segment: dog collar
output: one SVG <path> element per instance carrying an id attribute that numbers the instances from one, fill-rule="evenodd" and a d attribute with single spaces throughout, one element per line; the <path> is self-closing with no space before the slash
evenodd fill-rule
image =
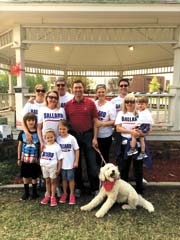
<path id="1" fill-rule="evenodd" d="M 108 180 L 107 180 L 103 182 L 102 181 L 102 185 L 105 189 L 105 190 L 109 192 L 110 191 L 111 191 L 115 183 L 115 182 L 116 181 L 112 182 Z"/>

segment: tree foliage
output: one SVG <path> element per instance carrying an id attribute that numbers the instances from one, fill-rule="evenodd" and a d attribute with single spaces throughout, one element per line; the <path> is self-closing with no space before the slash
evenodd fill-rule
<path id="1" fill-rule="evenodd" d="M 159 84 L 158 80 L 156 76 L 154 76 L 149 84 L 149 91 L 150 93 L 155 92 L 159 92 L 160 90 L 160 82 Z"/>

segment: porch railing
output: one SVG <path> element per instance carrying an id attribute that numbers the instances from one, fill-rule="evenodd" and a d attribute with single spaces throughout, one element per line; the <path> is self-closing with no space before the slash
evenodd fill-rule
<path id="1" fill-rule="evenodd" d="M 153 128 L 157 129 L 168 129 L 168 127 L 172 127 L 173 126 L 171 122 L 169 122 L 169 105 L 170 99 L 174 97 L 174 95 L 170 94 L 134 94 L 137 96 L 145 95 L 148 96 L 149 100 L 149 108 L 152 113 L 153 119 L 154 119 L 154 123 Z M 0 111 L 2 111 L 5 109 L 15 109 L 15 95 L 13 94 L 8 94 L 0 93 Z M 86 94 L 87 97 L 93 98 L 96 96 L 93 94 Z M 116 96 L 117 95 L 108 95 L 107 98 L 109 100 Z M 27 94 L 24 96 L 28 99 L 29 96 L 32 96 L 32 94 Z"/>

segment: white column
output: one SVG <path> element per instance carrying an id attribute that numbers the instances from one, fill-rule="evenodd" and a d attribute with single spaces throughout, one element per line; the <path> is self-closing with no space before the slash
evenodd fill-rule
<path id="1" fill-rule="evenodd" d="M 171 87 L 170 85 L 170 94 L 174 94 L 176 96 L 170 99 L 169 108 L 169 123 L 170 121 L 173 125 L 174 126 L 170 129 L 173 131 L 179 131 L 180 129 L 180 116 L 179 112 L 180 108 L 179 106 L 180 102 L 180 30 L 179 33 L 179 39 L 178 43 L 174 48 L 174 65 L 173 82 Z"/>
<path id="2" fill-rule="evenodd" d="M 21 127 L 21 112 L 23 107 L 25 103 L 25 99 L 24 94 L 27 93 L 28 93 L 28 88 L 26 87 L 25 78 L 25 73 L 24 54 L 25 46 L 22 44 L 21 39 L 21 27 L 20 25 L 16 25 L 13 30 L 13 39 L 14 45 L 13 47 L 15 48 L 16 62 L 18 64 L 20 64 L 20 68 L 21 70 L 18 76 L 17 77 L 17 85 L 15 88 L 15 93 L 16 111 L 16 127 L 19 128 Z"/>
<path id="3" fill-rule="evenodd" d="M 14 91 L 13 86 L 12 77 L 10 73 L 8 76 L 9 87 L 8 91 L 9 97 L 9 107 L 12 109 L 14 109 L 15 105 Z"/>

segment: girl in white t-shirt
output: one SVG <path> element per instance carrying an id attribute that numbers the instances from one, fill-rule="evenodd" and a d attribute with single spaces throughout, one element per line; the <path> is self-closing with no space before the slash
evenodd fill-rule
<path id="1" fill-rule="evenodd" d="M 76 203 L 74 191 L 75 191 L 74 169 L 78 167 L 79 157 L 79 147 L 77 141 L 75 137 L 68 133 L 69 128 L 68 123 L 66 120 L 61 120 L 59 123 L 59 131 L 60 135 L 57 139 L 57 141 L 61 148 L 63 155 L 62 169 L 61 171 L 62 181 L 63 193 L 59 201 L 61 203 L 65 203 L 67 199 L 68 196 L 67 191 L 68 185 L 69 187 L 70 192 L 69 199 L 69 204 L 74 204 Z"/>
<path id="2" fill-rule="evenodd" d="M 44 197 L 41 201 L 41 204 L 47 204 L 50 200 L 50 206 L 56 206 L 57 204 L 55 195 L 56 193 L 57 176 L 59 175 L 61 169 L 63 156 L 62 153 L 60 146 L 56 142 L 56 135 L 53 129 L 46 129 L 45 133 L 44 134 L 44 138 L 46 142 L 44 149 L 41 154 L 40 160 L 40 164 L 42 171 L 44 179 L 45 177 L 46 183 L 46 192 Z"/>

